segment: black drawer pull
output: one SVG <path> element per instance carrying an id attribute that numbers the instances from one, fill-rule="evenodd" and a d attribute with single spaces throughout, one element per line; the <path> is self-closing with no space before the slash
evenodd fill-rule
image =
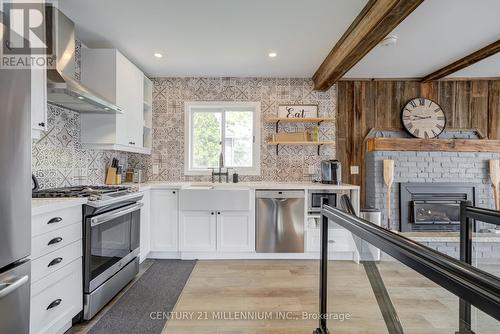
<path id="1" fill-rule="evenodd" d="M 59 264 L 61 261 L 62 263 L 63 258 L 61 257 L 59 257 L 54 259 L 48 264 L 48 268 L 49 267 Z"/>
<path id="2" fill-rule="evenodd" d="M 49 241 L 47 245 L 51 245 L 56 244 L 62 241 L 64 239 L 61 237 L 56 237 Z"/>
<path id="3" fill-rule="evenodd" d="M 58 223 L 62 221 L 62 218 L 60 217 L 56 217 L 51 219 L 47 222 L 47 224 L 51 224 Z"/>
<path id="4" fill-rule="evenodd" d="M 49 304 L 47 308 L 45 309 L 47 310 L 51 309 L 60 305 L 62 301 L 62 299 L 57 299 L 55 300 Z"/>

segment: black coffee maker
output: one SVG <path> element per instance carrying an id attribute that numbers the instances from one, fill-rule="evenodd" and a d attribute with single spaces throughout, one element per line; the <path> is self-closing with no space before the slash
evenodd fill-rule
<path id="1" fill-rule="evenodd" d="M 340 185 L 342 182 L 342 174 L 341 165 L 340 161 L 336 160 L 323 160 L 321 163 L 321 182 L 325 184 L 329 184 Z"/>

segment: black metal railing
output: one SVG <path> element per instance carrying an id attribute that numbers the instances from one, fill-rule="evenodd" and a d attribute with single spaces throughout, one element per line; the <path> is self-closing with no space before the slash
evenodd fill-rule
<path id="1" fill-rule="evenodd" d="M 479 221 L 493 225 L 500 226 L 500 212 L 498 211 L 482 208 L 474 207 L 470 201 L 462 201 L 460 207 L 460 260 L 472 266 L 473 240 L 473 233 L 476 221 Z M 472 333 L 471 328 L 471 304 L 469 301 L 461 299 L 459 306 L 459 327 L 460 333 Z"/>
<path id="2" fill-rule="evenodd" d="M 328 267 L 328 227 L 330 220 L 349 231 L 354 235 L 366 241 L 427 278 L 494 318 L 500 321 L 500 279 L 467 263 L 458 260 L 422 245 L 412 240 L 357 217 L 353 213 L 352 204 L 349 208 L 349 198 L 341 200 L 341 205 L 346 207 L 348 213 L 325 204 L 322 208 L 320 278 L 320 314 L 319 326 L 314 333 L 319 334 L 329 333 L 327 326 L 327 311 L 328 285 L 327 281 Z M 478 211 L 470 209 L 470 213 L 476 213 L 476 219 L 487 221 L 483 211 Z"/>

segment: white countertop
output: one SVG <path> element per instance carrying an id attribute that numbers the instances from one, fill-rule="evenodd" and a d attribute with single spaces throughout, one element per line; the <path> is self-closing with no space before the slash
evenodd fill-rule
<path id="1" fill-rule="evenodd" d="M 317 183 L 303 182 L 249 182 L 229 183 L 191 182 L 147 182 L 145 183 L 126 183 L 125 186 L 134 186 L 139 187 L 139 190 L 158 189 L 180 189 L 192 186 L 201 186 L 205 185 L 209 186 L 214 185 L 214 186 L 233 187 L 247 187 L 253 189 L 302 189 L 306 190 L 310 189 L 325 190 L 359 190 L 359 186 L 351 185 L 350 184 L 334 185 Z"/>
<path id="2" fill-rule="evenodd" d="M 35 199 L 32 199 L 32 215 L 37 215 L 68 208 L 75 206 L 80 206 L 87 203 L 87 199 L 85 198 L 39 198 Z"/>
<path id="3" fill-rule="evenodd" d="M 215 186 L 220 185 L 226 187 L 244 187 L 252 189 L 302 189 L 307 190 L 311 189 L 324 190 L 359 190 L 359 186 L 346 184 L 340 185 L 333 185 L 317 183 L 297 182 L 293 183 L 279 182 L 242 182 L 238 183 L 214 183 Z M 58 210 L 80 205 L 87 204 L 87 198 L 43 198 L 41 199 L 32 199 L 32 215 L 36 215 Z M 125 183 L 124 186 L 131 186 L 138 187 L 140 191 L 152 189 L 180 189 L 192 186 L 212 185 L 212 183 L 202 182 L 149 182 L 145 183 Z"/>

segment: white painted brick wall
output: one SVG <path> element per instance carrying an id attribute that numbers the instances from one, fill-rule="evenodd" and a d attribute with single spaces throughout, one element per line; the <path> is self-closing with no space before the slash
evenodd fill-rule
<path id="1" fill-rule="evenodd" d="M 410 152 L 379 151 L 368 153 L 366 159 L 366 202 L 367 206 L 381 209 L 383 222 L 387 223 L 386 204 L 386 187 L 383 181 L 383 160 L 390 159 L 395 160 L 395 173 L 391 199 L 391 206 L 392 228 L 399 230 L 399 183 L 413 182 L 436 183 L 471 183 L 477 186 L 476 206 L 488 208 L 493 208 L 493 194 L 488 169 L 488 160 L 493 159 L 500 159 L 499 153 L 447 152 Z"/>

